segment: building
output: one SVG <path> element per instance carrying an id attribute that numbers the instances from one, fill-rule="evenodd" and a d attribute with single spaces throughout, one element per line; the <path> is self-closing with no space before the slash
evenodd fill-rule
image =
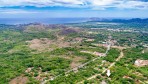
<path id="1" fill-rule="evenodd" d="M 137 59 L 134 64 L 136 66 L 140 67 L 148 65 L 148 60 L 143 60 Z"/>

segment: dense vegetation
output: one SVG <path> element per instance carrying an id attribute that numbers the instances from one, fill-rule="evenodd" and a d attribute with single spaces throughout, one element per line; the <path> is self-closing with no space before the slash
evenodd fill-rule
<path id="1" fill-rule="evenodd" d="M 18 25 L 0 25 L 0 84 L 7 84 L 15 78 L 20 76 L 27 77 L 28 84 L 38 84 L 44 80 L 47 80 L 57 76 L 59 76 L 53 80 L 48 81 L 49 84 L 75 84 L 82 81 L 86 84 L 89 83 L 95 83 L 97 84 L 104 80 L 110 84 L 114 83 L 119 84 L 134 84 L 138 81 L 143 81 L 147 80 L 148 76 L 148 66 L 140 67 L 135 67 L 134 64 L 135 60 L 140 59 L 144 60 L 148 60 L 148 49 L 146 48 L 148 41 L 147 32 L 142 32 L 137 29 L 139 32 L 129 31 L 131 32 L 125 31 L 112 31 L 104 29 L 89 29 L 92 28 L 104 28 L 102 27 L 122 28 L 126 27 L 127 29 L 134 28 L 142 27 L 137 24 L 118 24 L 120 23 L 115 24 L 109 23 L 97 24 L 93 22 L 88 23 L 74 24 L 70 24 L 67 26 L 45 25 L 38 24 Z M 113 45 L 117 46 L 128 47 L 123 50 L 125 56 L 119 60 L 115 65 L 116 66 L 111 67 L 111 75 L 109 79 L 106 75 L 106 73 L 102 73 L 103 70 L 108 68 L 112 62 L 116 62 L 116 59 L 119 57 L 121 50 L 117 48 L 111 48 L 108 53 L 106 57 L 99 57 L 93 52 L 102 53 L 106 53 L 106 46 L 98 46 L 98 44 L 102 44 L 108 41 L 108 36 L 110 35 L 112 36 L 111 40 L 118 41 Z M 64 73 L 71 69 L 87 62 L 95 58 L 99 58 L 96 60 L 91 62 L 82 68 L 78 68 L 78 70 L 69 72 L 70 73 Z M 100 74 L 96 78 L 91 80 L 86 79 L 96 74 Z M 83 27 L 79 29 L 78 28 L 74 29 L 67 27 L 72 26 Z M 147 30 L 144 26 L 142 30 Z M 145 49 L 145 53 L 141 52 Z M 137 76 L 135 73 L 141 74 Z M 125 76 L 130 78 L 124 78 Z M 27 72 L 30 68 L 32 69 Z"/>

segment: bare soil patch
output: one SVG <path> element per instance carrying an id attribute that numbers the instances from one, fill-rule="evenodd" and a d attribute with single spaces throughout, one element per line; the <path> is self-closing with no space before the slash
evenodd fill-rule
<path id="1" fill-rule="evenodd" d="M 50 51 L 57 48 L 68 47 L 70 46 L 70 42 L 67 42 L 60 40 L 61 41 L 57 40 L 51 40 L 47 38 L 41 38 L 39 39 L 34 39 L 30 41 L 26 41 L 28 44 L 29 42 L 29 48 L 33 49 L 34 50 L 41 51 L 39 52 L 44 51 Z"/>
<path id="2" fill-rule="evenodd" d="M 62 29 L 59 34 L 62 35 L 66 35 L 75 33 L 79 33 L 80 31 L 80 29 L 72 28 L 64 28 L 66 29 Z"/>
<path id="3" fill-rule="evenodd" d="M 27 84 L 28 80 L 28 78 L 23 76 L 18 76 L 20 77 L 17 77 L 13 79 L 8 83 L 10 84 Z"/>
<path id="4" fill-rule="evenodd" d="M 73 59 L 73 60 L 70 65 L 71 68 L 73 68 L 82 64 L 80 61 L 84 60 L 86 58 L 80 57 L 76 57 L 74 58 Z"/>
<path id="5" fill-rule="evenodd" d="M 37 32 L 45 30 L 45 26 L 41 24 L 34 24 L 30 25 L 26 26 L 26 27 L 24 31 L 25 32 Z"/>
<path id="6" fill-rule="evenodd" d="M 82 51 L 80 52 L 87 53 L 98 56 L 105 56 L 105 53 L 96 52 L 95 50 L 95 52 L 87 51 Z"/>
<path id="7" fill-rule="evenodd" d="M 29 43 L 29 47 L 32 49 L 36 50 L 41 51 L 49 47 L 49 46 L 52 42 L 52 41 L 46 38 L 43 38 L 39 39 L 34 39 L 30 41 L 26 41 Z"/>
<path id="8" fill-rule="evenodd" d="M 116 46 L 115 45 L 110 47 L 115 48 L 121 50 L 126 49 L 128 47 Z M 98 46 L 108 47 L 107 46 L 109 45 L 105 44 L 98 44 Z"/>
<path id="9" fill-rule="evenodd" d="M 80 65 L 81 65 L 83 60 L 85 60 L 87 59 L 83 57 L 73 56 L 75 57 L 71 56 L 63 56 L 63 58 L 72 60 L 72 62 L 70 64 L 70 68 L 74 68 Z"/>

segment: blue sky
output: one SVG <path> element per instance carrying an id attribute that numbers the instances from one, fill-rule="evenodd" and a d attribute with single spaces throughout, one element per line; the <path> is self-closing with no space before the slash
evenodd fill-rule
<path id="1" fill-rule="evenodd" d="M 148 0 L 0 0 L 0 18 L 46 18 L 65 17 L 107 17 L 124 18 L 148 18 Z"/>

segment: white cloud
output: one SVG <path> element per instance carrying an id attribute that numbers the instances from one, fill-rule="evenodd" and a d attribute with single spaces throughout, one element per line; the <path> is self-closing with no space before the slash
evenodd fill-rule
<path id="1" fill-rule="evenodd" d="M 40 12 L 32 11 L 27 11 L 18 9 L 16 10 L 12 9 L 14 10 L 10 9 L 6 9 L 8 10 L 0 10 L 0 13 L 3 14 L 29 14 L 38 13 Z"/>
<path id="2" fill-rule="evenodd" d="M 136 1 L 127 1 L 127 2 L 120 4 L 117 5 L 118 8 L 126 8 L 129 9 L 127 8 L 134 9 L 148 9 L 148 2 Z"/>
<path id="3" fill-rule="evenodd" d="M 118 1 L 116 0 L 90 0 L 90 3 L 92 3 L 92 5 L 97 6 L 104 6 L 112 4 Z"/>
<path id="4" fill-rule="evenodd" d="M 148 2 L 144 2 L 141 0 L 0 0 L 0 7 L 6 7 L 21 6 L 31 6 L 40 7 L 55 6 L 73 7 L 81 7 L 85 8 L 100 9 L 105 9 L 111 7 L 122 9 L 148 9 Z"/>

